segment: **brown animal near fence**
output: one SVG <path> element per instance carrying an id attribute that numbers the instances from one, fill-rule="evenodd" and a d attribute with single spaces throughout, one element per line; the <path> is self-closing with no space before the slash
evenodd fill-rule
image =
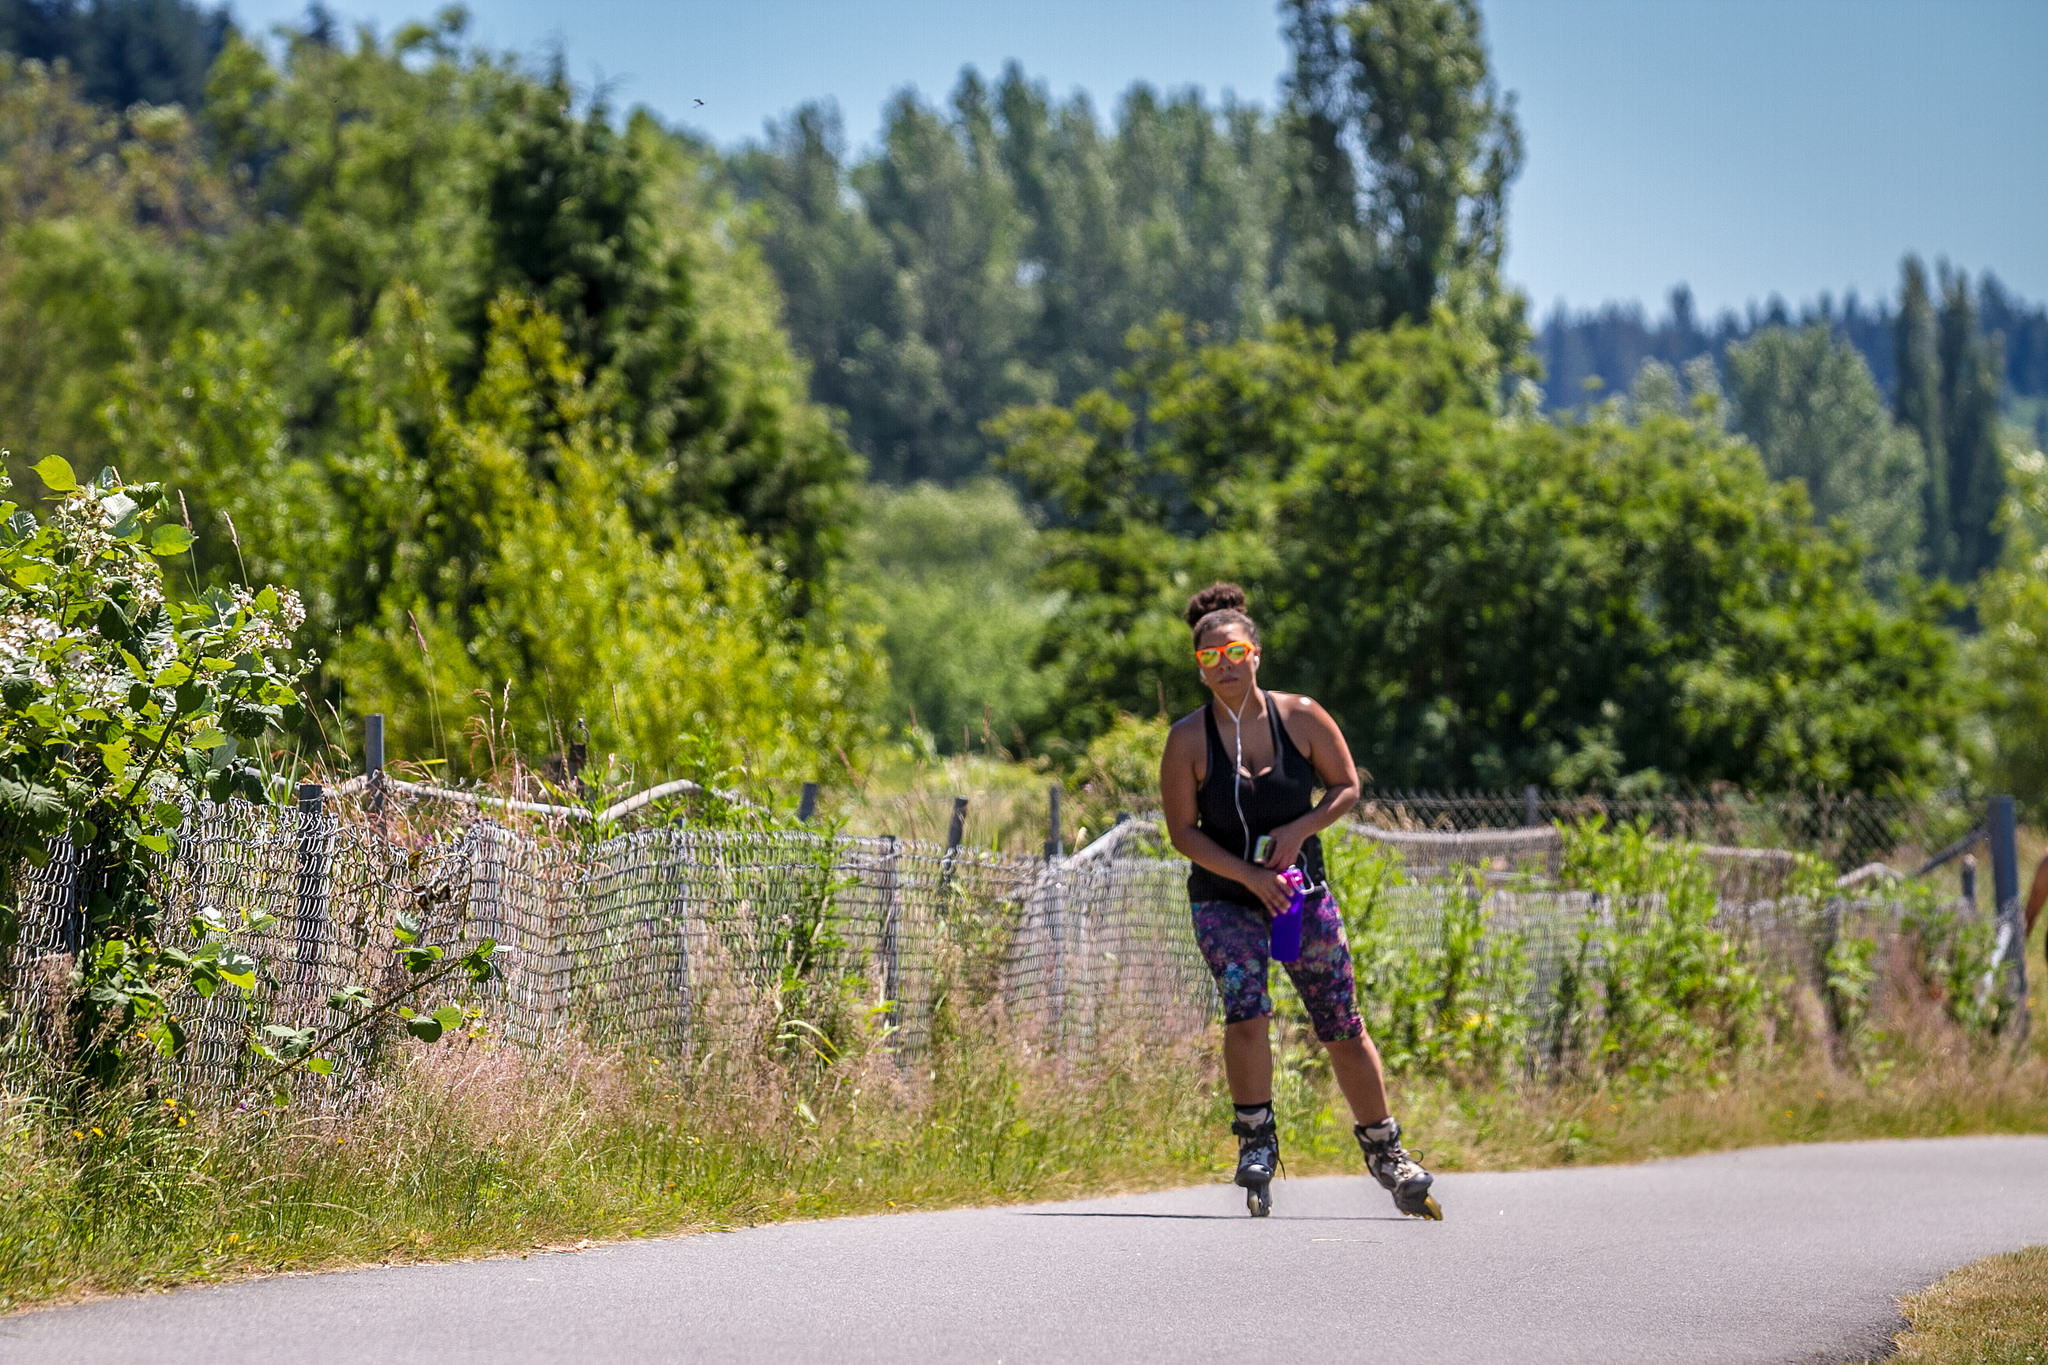
<path id="1" fill-rule="evenodd" d="M 2025 907 L 2025 933 L 2030 936 L 2044 905 L 2048 903 L 2048 856 L 2044 856 L 2037 865 Z"/>

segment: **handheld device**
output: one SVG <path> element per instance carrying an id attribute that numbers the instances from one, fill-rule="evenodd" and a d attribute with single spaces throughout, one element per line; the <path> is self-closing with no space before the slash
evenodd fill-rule
<path id="1" fill-rule="evenodd" d="M 1257 864 L 1264 866 L 1274 850 L 1275 842 L 1271 834 L 1265 834 L 1258 837 L 1254 849 L 1252 861 Z"/>
<path id="2" fill-rule="evenodd" d="M 1284 963 L 1297 961 L 1301 957 L 1303 917 L 1307 885 L 1306 877 L 1298 868 L 1290 867 L 1281 874 L 1291 887 L 1291 898 L 1286 908 L 1274 914 L 1271 924 L 1269 950 L 1272 959 Z"/>

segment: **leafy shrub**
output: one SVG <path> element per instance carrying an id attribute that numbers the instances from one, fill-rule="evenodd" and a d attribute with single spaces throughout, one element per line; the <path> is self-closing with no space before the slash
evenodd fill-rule
<path id="1" fill-rule="evenodd" d="M 1528 1034 L 1527 1001 L 1531 985 L 1524 935 L 1495 929 L 1487 910 L 1486 883 L 1474 872 L 1456 877 L 1444 893 L 1437 931 L 1418 933 L 1400 914 L 1403 890 L 1414 886 L 1400 865 L 1400 854 L 1383 844 L 1343 830 L 1324 837 L 1330 884 L 1342 907 L 1365 1021 L 1388 1069 L 1492 1080 L 1505 1075 L 1524 1061 Z"/>
<path id="2" fill-rule="evenodd" d="M 51 455 L 35 468 L 58 502 L 45 517 L 0 500 L 0 810 L 0 941 L 12 941 L 20 926 L 16 868 L 47 865 L 64 845 L 79 852 L 83 905 L 70 933 L 76 957 L 73 1045 L 87 1074 L 110 1075 L 126 1042 L 142 1039 L 168 1055 L 182 1047 L 185 1033 L 166 1004 L 166 981 L 187 982 L 208 996 L 221 985 L 253 986 L 256 964 L 238 944 L 244 925 L 203 916 L 186 944 L 165 942 L 149 877 L 197 798 L 268 800 L 265 766 L 256 742 L 267 730 L 298 723 L 296 685 L 308 666 L 290 645 L 302 611 L 290 591 L 212 588 L 191 601 L 168 593 L 159 561 L 184 555 L 193 541 L 187 528 L 158 520 L 164 491 L 156 484 L 127 485 L 110 469 L 82 486 L 66 461 Z"/>
<path id="3" fill-rule="evenodd" d="M 1643 824 L 1610 830 L 1597 818 L 1566 830 L 1560 880 L 1567 888 L 1591 892 L 1595 899 L 1581 925 L 1573 966 L 1573 1008 L 1558 1012 L 1560 1057 L 1583 1047 L 1582 1063 L 1599 1073 L 1659 1084 L 1685 1074 L 1723 1076 L 1729 1060 L 1758 1038 L 1765 999 L 1761 980 L 1735 941 L 1712 923 L 1719 902 L 1714 879 L 1695 847 L 1654 839 Z"/>

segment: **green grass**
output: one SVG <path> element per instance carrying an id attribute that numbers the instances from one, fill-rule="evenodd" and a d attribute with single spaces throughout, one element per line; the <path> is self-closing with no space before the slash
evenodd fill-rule
<path id="1" fill-rule="evenodd" d="M 1980 1261 L 1956 1271 L 1902 1304 L 1911 1327 L 1895 1338 L 1895 1354 L 1886 1358 L 1907 1365 L 2048 1365 L 2048 1246 L 2038 1246 Z"/>
<path id="2" fill-rule="evenodd" d="M 930 1053 L 900 1064 L 852 1007 L 819 1013 L 835 1041 L 829 1062 L 763 1001 L 708 1002 L 701 1022 L 702 1051 L 686 1066 L 658 1065 L 567 1043 L 531 1051 L 468 1038 L 404 1052 L 356 1107 L 206 1115 L 150 1093 L 0 1101 L 0 1308 L 280 1271 L 524 1252 L 535 1248 L 804 1218 L 1058 1198 L 1225 1180 L 1235 1157 L 1213 1036 L 1174 1043 L 1133 1034 L 1087 1062 L 1049 1062 L 995 1012 L 939 1011 Z M 1729 1065 L 1725 1079 L 1551 1084 L 1456 1073 L 1394 1078 L 1396 1110 L 1430 1166 L 1448 1172 L 1639 1160 L 1771 1143 L 1976 1133 L 2048 1132 L 2048 990 L 2036 986 L 2032 1043 L 2023 1050 L 1966 1035 L 1932 1001 L 1908 993 L 1844 1055 L 1805 988 L 1793 992 L 1766 1039 Z M 1359 1158 L 1321 1054 L 1282 1017 L 1275 1096 L 1290 1174 L 1356 1173 Z"/>
<path id="3" fill-rule="evenodd" d="M 688 1074 L 568 1047 L 536 1053 L 463 1041 L 413 1053 L 359 1109 L 343 1117 L 300 1109 L 207 1119 L 140 1094 L 73 1107 L 14 1105 L 0 1150 L 0 1307 L 286 1270 L 452 1258 L 789 1219 L 1055 1198 L 1225 1179 L 1234 1154 L 1212 1053 L 1206 1046 L 1139 1046 L 1085 1066 L 1044 1063 L 984 1019 L 909 1071 L 876 1048 L 828 1066 L 791 1056 L 736 1067 L 711 1058 Z M 1400 1114 L 1433 1166 L 1449 1172 L 1642 1159 L 1763 1143 L 1975 1132 L 2048 1131 L 2048 1066 L 2037 1048 L 2019 1060 L 1950 1038 L 1920 1039 L 1868 1079 L 1789 1052 L 1760 1058 L 1726 1085 L 1654 1092 L 1597 1087 L 1461 1086 L 1445 1079 L 1397 1083 Z M 1286 1039 L 1280 1101 L 1290 1173 L 1356 1172 L 1359 1161 L 1325 1073 Z"/>

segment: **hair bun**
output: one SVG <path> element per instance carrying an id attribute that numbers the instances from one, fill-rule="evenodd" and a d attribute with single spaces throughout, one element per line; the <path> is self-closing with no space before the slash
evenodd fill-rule
<path id="1" fill-rule="evenodd" d="M 1229 611 L 1242 612 L 1246 606 L 1246 596 L 1243 589 L 1235 583 L 1216 582 L 1198 592 L 1189 600 L 1185 612 L 1186 623 L 1192 628 L 1205 616 L 1216 611 Z"/>

